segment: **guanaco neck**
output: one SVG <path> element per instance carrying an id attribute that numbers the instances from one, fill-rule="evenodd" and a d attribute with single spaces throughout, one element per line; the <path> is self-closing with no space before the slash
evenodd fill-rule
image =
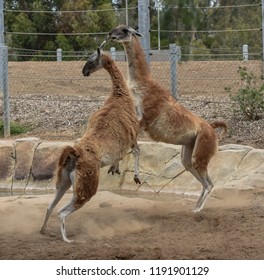
<path id="1" fill-rule="evenodd" d="M 130 81 L 139 80 L 145 79 L 145 78 L 149 77 L 150 73 L 149 65 L 148 64 L 146 60 L 145 54 L 143 49 L 138 38 L 135 36 L 133 34 L 130 42 L 123 42 L 124 47 L 126 52 L 128 62 L 128 66 L 129 76 Z"/>
<path id="2" fill-rule="evenodd" d="M 118 97 L 125 95 L 129 95 L 129 93 L 126 82 L 125 81 L 121 72 L 115 63 L 109 56 L 105 55 L 103 55 L 103 58 L 102 63 L 105 70 L 108 71 L 112 81 L 113 95 Z"/>

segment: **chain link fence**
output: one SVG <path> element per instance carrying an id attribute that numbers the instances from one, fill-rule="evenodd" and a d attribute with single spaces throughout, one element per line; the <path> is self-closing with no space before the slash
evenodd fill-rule
<path id="1" fill-rule="evenodd" d="M 82 77 L 82 70 L 87 58 L 91 53 L 78 52 L 72 53 L 62 51 L 62 61 L 57 61 L 58 57 L 56 52 L 9 49 L 9 62 L 8 66 L 9 78 L 9 89 L 11 96 L 20 95 L 58 95 L 62 96 L 69 95 L 82 95 L 87 96 L 88 88 L 90 97 L 104 95 L 110 87 L 110 79 L 108 75 L 105 71 L 100 71 L 88 78 Z M 226 87 L 239 85 L 239 77 L 238 70 L 240 66 L 246 66 L 248 70 L 254 73 L 257 77 L 261 78 L 262 74 L 263 66 L 261 58 L 261 54 L 249 53 L 249 60 L 244 61 L 243 58 L 242 46 L 239 53 L 233 53 L 225 54 L 210 56 L 196 54 L 187 56 L 181 55 L 181 48 L 171 43 L 170 49 L 164 50 L 154 50 L 150 52 L 150 64 L 152 76 L 172 92 L 173 96 L 178 97 L 182 97 L 185 95 L 198 94 L 210 97 L 214 95 L 224 94 Z M 127 78 L 127 68 L 125 55 L 123 51 L 116 51 L 109 47 L 109 53 L 115 60 L 126 78 Z"/>
<path id="2" fill-rule="evenodd" d="M 107 72 L 103 70 L 97 72 L 88 77 L 83 77 L 82 69 L 90 53 L 84 52 L 63 52 L 61 57 L 57 58 L 57 52 L 24 50 L 9 48 L 8 59 L 8 72 L 10 100 L 10 109 L 11 119 L 30 126 L 33 130 L 33 134 L 40 134 L 45 129 L 56 138 L 63 137 L 71 134 L 74 138 L 81 136 L 86 127 L 87 118 L 96 110 L 102 106 L 105 98 L 111 90 L 111 81 Z M 198 115 L 210 121 L 216 119 L 230 119 L 232 115 L 232 103 L 225 89 L 229 87 L 235 92 L 242 86 L 238 70 L 240 66 L 246 66 L 249 71 L 259 78 L 257 82 L 262 83 L 263 63 L 259 54 L 249 52 L 247 56 L 248 60 L 244 60 L 244 54 L 242 50 L 233 53 L 210 56 L 200 54 L 186 56 L 183 51 L 183 47 L 172 45 L 166 50 L 150 50 L 150 67 L 153 78 L 169 90 L 178 101 Z M 109 44 L 105 51 L 115 59 L 118 66 L 127 80 L 127 63 L 124 51 L 115 51 Z M 3 104 L 0 103 L 0 110 L 3 114 Z"/>

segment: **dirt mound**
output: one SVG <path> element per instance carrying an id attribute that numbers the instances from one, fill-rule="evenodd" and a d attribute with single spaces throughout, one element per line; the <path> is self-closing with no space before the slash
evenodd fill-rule
<path id="1" fill-rule="evenodd" d="M 264 192 L 260 190 L 249 191 L 215 190 L 210 198 L 203 211 L 194 214 L 191 210 L 195 204 L 195 199 L 191 198 L 159 196 L 143 198 L 122 196 L 108 192 L 100 192 L 80 210 L 70 216 L 66 222 L 68 238 L 76 240 L 72 243 L 68 244 L 62 241 L 56 212 L 53 213 L 49 222 L 46 235 L 41 235 L 39 231 L 42 224 L 47 206 L 54 195 L 10 197 L 0 198 L 0 240 L 1 244 L 0 259 L 264 259 L 264 242 L 263 238 L 264 224 L 263 204 L 264 200 Z M 59 205 L 59 207 L 72 196 L 68 194 Z"/>

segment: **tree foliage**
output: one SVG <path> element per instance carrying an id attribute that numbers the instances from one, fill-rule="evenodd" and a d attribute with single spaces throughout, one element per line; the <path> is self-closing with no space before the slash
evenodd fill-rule
<path id="1" fill-rule="evenodd" d="M 6 37 L 7 44 L 12 47 L 40 50 L 54 50 L 58 48 L 71 51 L 93 50 L 103 40 L 105 35 L 91 34 L 106 32 L 117 25 L 126 23 L 126 2 L 128 6 L 128 24 L 137 29 L 137 10 L 130 7 L 137 7 L 137 0 L 41 0 L 5 0 L 5 29 L 10 32 Z M 243 44 L 248 44 L 250 48 L 261 52 L 262 44 L 261 22 L 262 18 L 260 5 L 239 7 L 231 6 L 259 4 L 259 0 L 150 0 L 150 13 L 151 29 L 157 31 L 159 22 L 161 30 L 160 34 L 161 46 L 168 48 L 169 43 L 175 43 L 182 47 L 183 52 L 194 54 L 198 52 L 214 55 L 226 49 L 233 50 L 241 49 Z M 155 48 L 158 44 L 158 33 L 154 31 L 151 34 L 151 47 Z M 248 31 L 226 32 L 235 30 L 250 30 L 253 29 L 260 29 L 255 31 Z M 156 3 L 160 3 L 161 7 L 158 11 Z M 37 14 L 33 11 L 48 11 Z M 51 33 L 55 35 L 43 35 L 43 33 Z M 220 29 L 225 32 L 213 32 Z M 77 35 L 81 33 L 87 33 L 87 35 Z M 31 35 L 23 34 L 19 33 L 31 33 Z M 203 32 L 207 29 L 211 32 Z M 79 33 L 74 35 L 67 34 Z"/>
<path id="2" fill-rule="evenodd" d="M 54 50 L 58 48 L 62 48 L 68 50 L 77 50 L 94 49 L 103 39 L 96 35 L 77 35 L 81 33 L 100 33 L 108 31 L 116 25 L 116 17 L 111 0 L 102 0 L 98 1 L 92 0 L 78 0 L 74 1 L 70 0 L 65 1 L 59 0 L 48 0 L 44 1 L 36 0 L 27 1 L 19 0 L 5 0 L 5 10 L 11 10 L 14 12 L 6 12 L 5 19 L 6 30 L 14 33 L 6 37 L 9 46 L 14 47 L 41 50 Z M 19 33 L 33 33 L 29 35 L 25 34 L 16 34 Z M 39 14 L 33 11 L 44 11 Z M 76 36 L 72 33 L 78 33 Z M 42 33 L 50 33 L 47 35 Z M 69 36 L 70 33 L 74 35 Z"/>
<path id="3" fill-rule="evenodd" d="M 221 8 L 215 9 L 211 12 L 211 16 L 209 18 L 209 29 L 222 30 L 242 30 L 259 29 L 259 31 L 248 31 L 244 32 L 240 31 L 236 32 L 216 33 L 214 34 L 214 38 L 213 45 L 218 46 L 222 48 L 227 48 L 234 49 L 241 48 L 241 44 L 247 44 L 252 47 L 257 48 L 261 48 L 262 42 L 260 28 L 261 30 L 261 23 L 262 19 L 260 6 L 245 6 L 240 8 Z M 238 5 L 238 3 L 238 1 L 230 0 L 219 0 L 219 5 L 223 7 L 226 6 Z M 259 4 L 259 0 L 240 0 L 239 5 L 254 4 Z M 211 47 L 210 45 L 207 47 Z"/>
<path id="4" fill-rule="evenodd" d="M 209 51 L 212 55 L 216 52 L 227 52 L 223 49 L 234 50 L 241 49 L 243 44 L 248 44 L 251 49 L 256 49 L 261 52 L 262 43 L 261 22 L 262 21 L 261 8 L 259 5 L 259 0 L 188 0 L 155 0 L 161 3 L 162 7 L 160 11 L 160 29 L 168 31 L 166 32 L 161 31 L 161 44 L 167 47 L 169 43 L 175 43 L 183 47 L 187 47 L 190 54 L 195 53 L 197 48 L 201 49 L 201 53 L 205 53 Z M 154 10 L 155 15 L 155 19 L 152 23 L 152 29 L 157 29 L 157 11 Z M 157 39 L 157 33 L 153 32 L 152 37 L 155 44 Z M 182 31 L 180 32 L 169 32 L 170 31 Z M 250 30 L 243 32 L 239 30 Z M 258 29 L 254 31 L 251 29 Z"/>

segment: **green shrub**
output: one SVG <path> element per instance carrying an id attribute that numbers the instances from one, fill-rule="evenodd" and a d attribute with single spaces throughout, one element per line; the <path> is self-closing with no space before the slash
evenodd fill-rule
<path id="1" fill-rule="evenodd" d="M 28 126 L 22 125 L 16 122 L 11 122 L 10 127 L 10 131 L 11 135 L 16 135 L 28 132 L 29 130 L 30 132 L 30 128 Z M 4 135 L 4 126 L 3 121 L 4 120 L 0 119 L 0 137 L 3 137 Z"/>
<path id="2" fill-rule="evenodd" d="M 264 111 L 264 84 L 257 86 L 256 82 L 258 78 L 252 73 L 247 71 L 247 67 L 239 67 L 239 71 L 240 77 L 243 82 L 243 86 L 239 89 L 237 93 L 231 93 L 231 88 L 225 88 L 226 92 L 228 92 L 232 101 L 239 105 L 239 108 L 242 114 L 251 120 L 255 120 L 259 119 L 259 113 Z"/>

